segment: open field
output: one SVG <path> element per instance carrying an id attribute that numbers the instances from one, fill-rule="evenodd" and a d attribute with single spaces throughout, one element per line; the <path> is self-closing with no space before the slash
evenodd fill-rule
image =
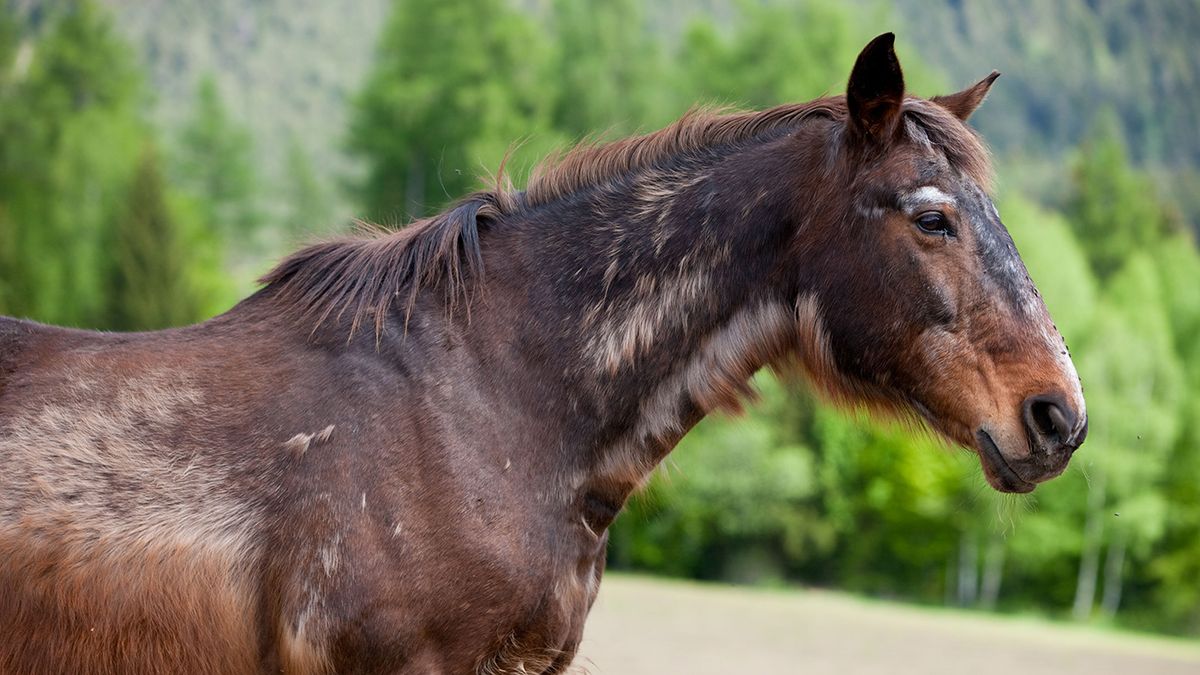
<path id="1" fill-rule="evenodd" d="M 688 583 L 609 574 L 593 609 L 577 664 L 593 675 L 784 673 L 1009 675 L 1066 674 L 1200 675 L 1200 644 L 1035 621 L 876 602 L 824 591 L 774 591 Z"/>

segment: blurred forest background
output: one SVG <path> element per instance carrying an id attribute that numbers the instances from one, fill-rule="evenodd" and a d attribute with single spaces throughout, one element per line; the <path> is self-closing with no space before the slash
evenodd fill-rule
<path id="1" fill-rule="evenodd" d="M 1005 73 L 974 121 L 997 152 L 1000 210 L 1072 350 L 1088 395 L 1092 434 L 1066 475 L 1025 498 L 999 496 L 986 487 L 975 459 L 914 434 L 828 410 L 764 377 L 764 403 L 743 420 L 706 420 L 614 526 L 612 566 L 703 579 L 819 585 L 916 602 L 1030 613 L 1200 637 L 1200 430 L 1193 422 L 1200 412 L 1200 132 L 1200 4 L 1195 0 L 834 1 L 408 0 L 329 3 L 312 0 L 0 0 L 0 313 L 57 323 L 116 330 L 150 329 L 200 320 L 232 306 L 279 255 L 305 239 L 346 228 L 354 216 L 394 225 L 433 211 L 475 186 L 517 140 L 517 176 L 548 150 L 597 133 L 613 135 L 661 126 L 698 101 L 760 107 L 842 91 L 856 52 L 875 34 L 894 29 L 911 91 L 925 96 L 959 89 L 997 68 Z"/>

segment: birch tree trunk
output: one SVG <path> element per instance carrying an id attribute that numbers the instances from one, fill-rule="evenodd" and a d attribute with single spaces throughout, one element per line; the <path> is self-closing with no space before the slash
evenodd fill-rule
<path id="1" fill-rule="evenodd" d="M 948 555 L 946 559 L 946 567 L 944 579 L 944 606 L 954 606 L 956 599 L 956 571 L 955 567 L 956 555 Z"/>
<path id="2" fill-rule="evenodd" d="M 1128 533 L 1125 527 L 1116 529 L 1107 550 L 1105 567 L 1104 588 L 1101 605 L 1101 611 L 1103 616 L 1108 619 L 1114 618 L 1119 608 L 1123 586 L 1123 566 L 1127 544 Z"/>
<path id="3" fill-rule="evenodd" d="M 1089 490 L 1083 545 L 1072 612 L 1074 620 L 1086 620 L 1091 614 L 1094 602 L 1099 564 L 1099 557 L 1103 533 L 1103 519 L 1102 514 L 1106 496 L 1105 476 L 1102 471 L 1097 473 Z"/>
<path id="4" fill-rule="evenodd" d="M 979 606 L 984 609 L 991 610 L 995 608 L 1000 590 L 1006 553 L 1005 541 L 999 533 L 992 533 L 989 540 L 984 560 L 983 576 L 979 600 Z"/>
<path id="5" fill-rule="evenodd" d="M 958 604 L 964 607 L 973 605 L 977 597 L 978 587 L 978 558 L 976 540 L 970 531 L 963 531 L 960 541 L 958 579 Z"/>

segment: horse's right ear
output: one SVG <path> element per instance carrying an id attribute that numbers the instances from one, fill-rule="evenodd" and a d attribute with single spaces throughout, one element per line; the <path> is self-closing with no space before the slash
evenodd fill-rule
<path id="1" fill-rule="evenodd" d="M 851 73 L 846 95 L 850 127 L 863 139 L 874 142 L 880 142 L 890 138 L 895 129 L 899 119 L 904 96 L 904 84 L 902 71 L 894 50 L 894 34 L 889 32 L 874 38 L 863 50 L 858 57 Z"/>
<path id="2" fill-rule="evenodd" d="M 945 108 L 961 120 L 965 122 L 985 98 L 993 83 L 1001 74 L 997 71 L 993 70 L 991 74 L 971 87 L 954 94 L 933 97 L 931 100 Z"/>

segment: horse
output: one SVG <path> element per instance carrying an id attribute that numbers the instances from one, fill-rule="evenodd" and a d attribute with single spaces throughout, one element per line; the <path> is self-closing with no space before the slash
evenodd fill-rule
<path id="1" fill-rule="evenodd" d="M 396 230 L 323 241 L 291 254 L 263 278 L 261 288 L 223 315 L 193 326 L 143 333 L 97 333 L 4 318 L 0 327 L 0 674 L 29 673 L 564 673 L 573 660 L 604 569 L 608 527 L 625 502 L 691 427 L 711 412 L 737 413 L 753 397 L 752 376 L 763 367 L 804 377 L 833 402 L 922 420 L 943 439 L 974 451 L 994 489 L 1020 493 L 1062 472 L 1088 430 L 1082 389 L 1069 354 L 988 195 L 991 169 L 983 141 L 965 124 L 999 73 L 957 93 L 927 100 L 907 94 L 890 32 L 871 41 L 856 58 L 845 94 L 753 112 L 693 111 L 662 130 L 605 144 L 582 145 L 536 168 L 522 192 L 503 179 L 437 215 Z"/>

